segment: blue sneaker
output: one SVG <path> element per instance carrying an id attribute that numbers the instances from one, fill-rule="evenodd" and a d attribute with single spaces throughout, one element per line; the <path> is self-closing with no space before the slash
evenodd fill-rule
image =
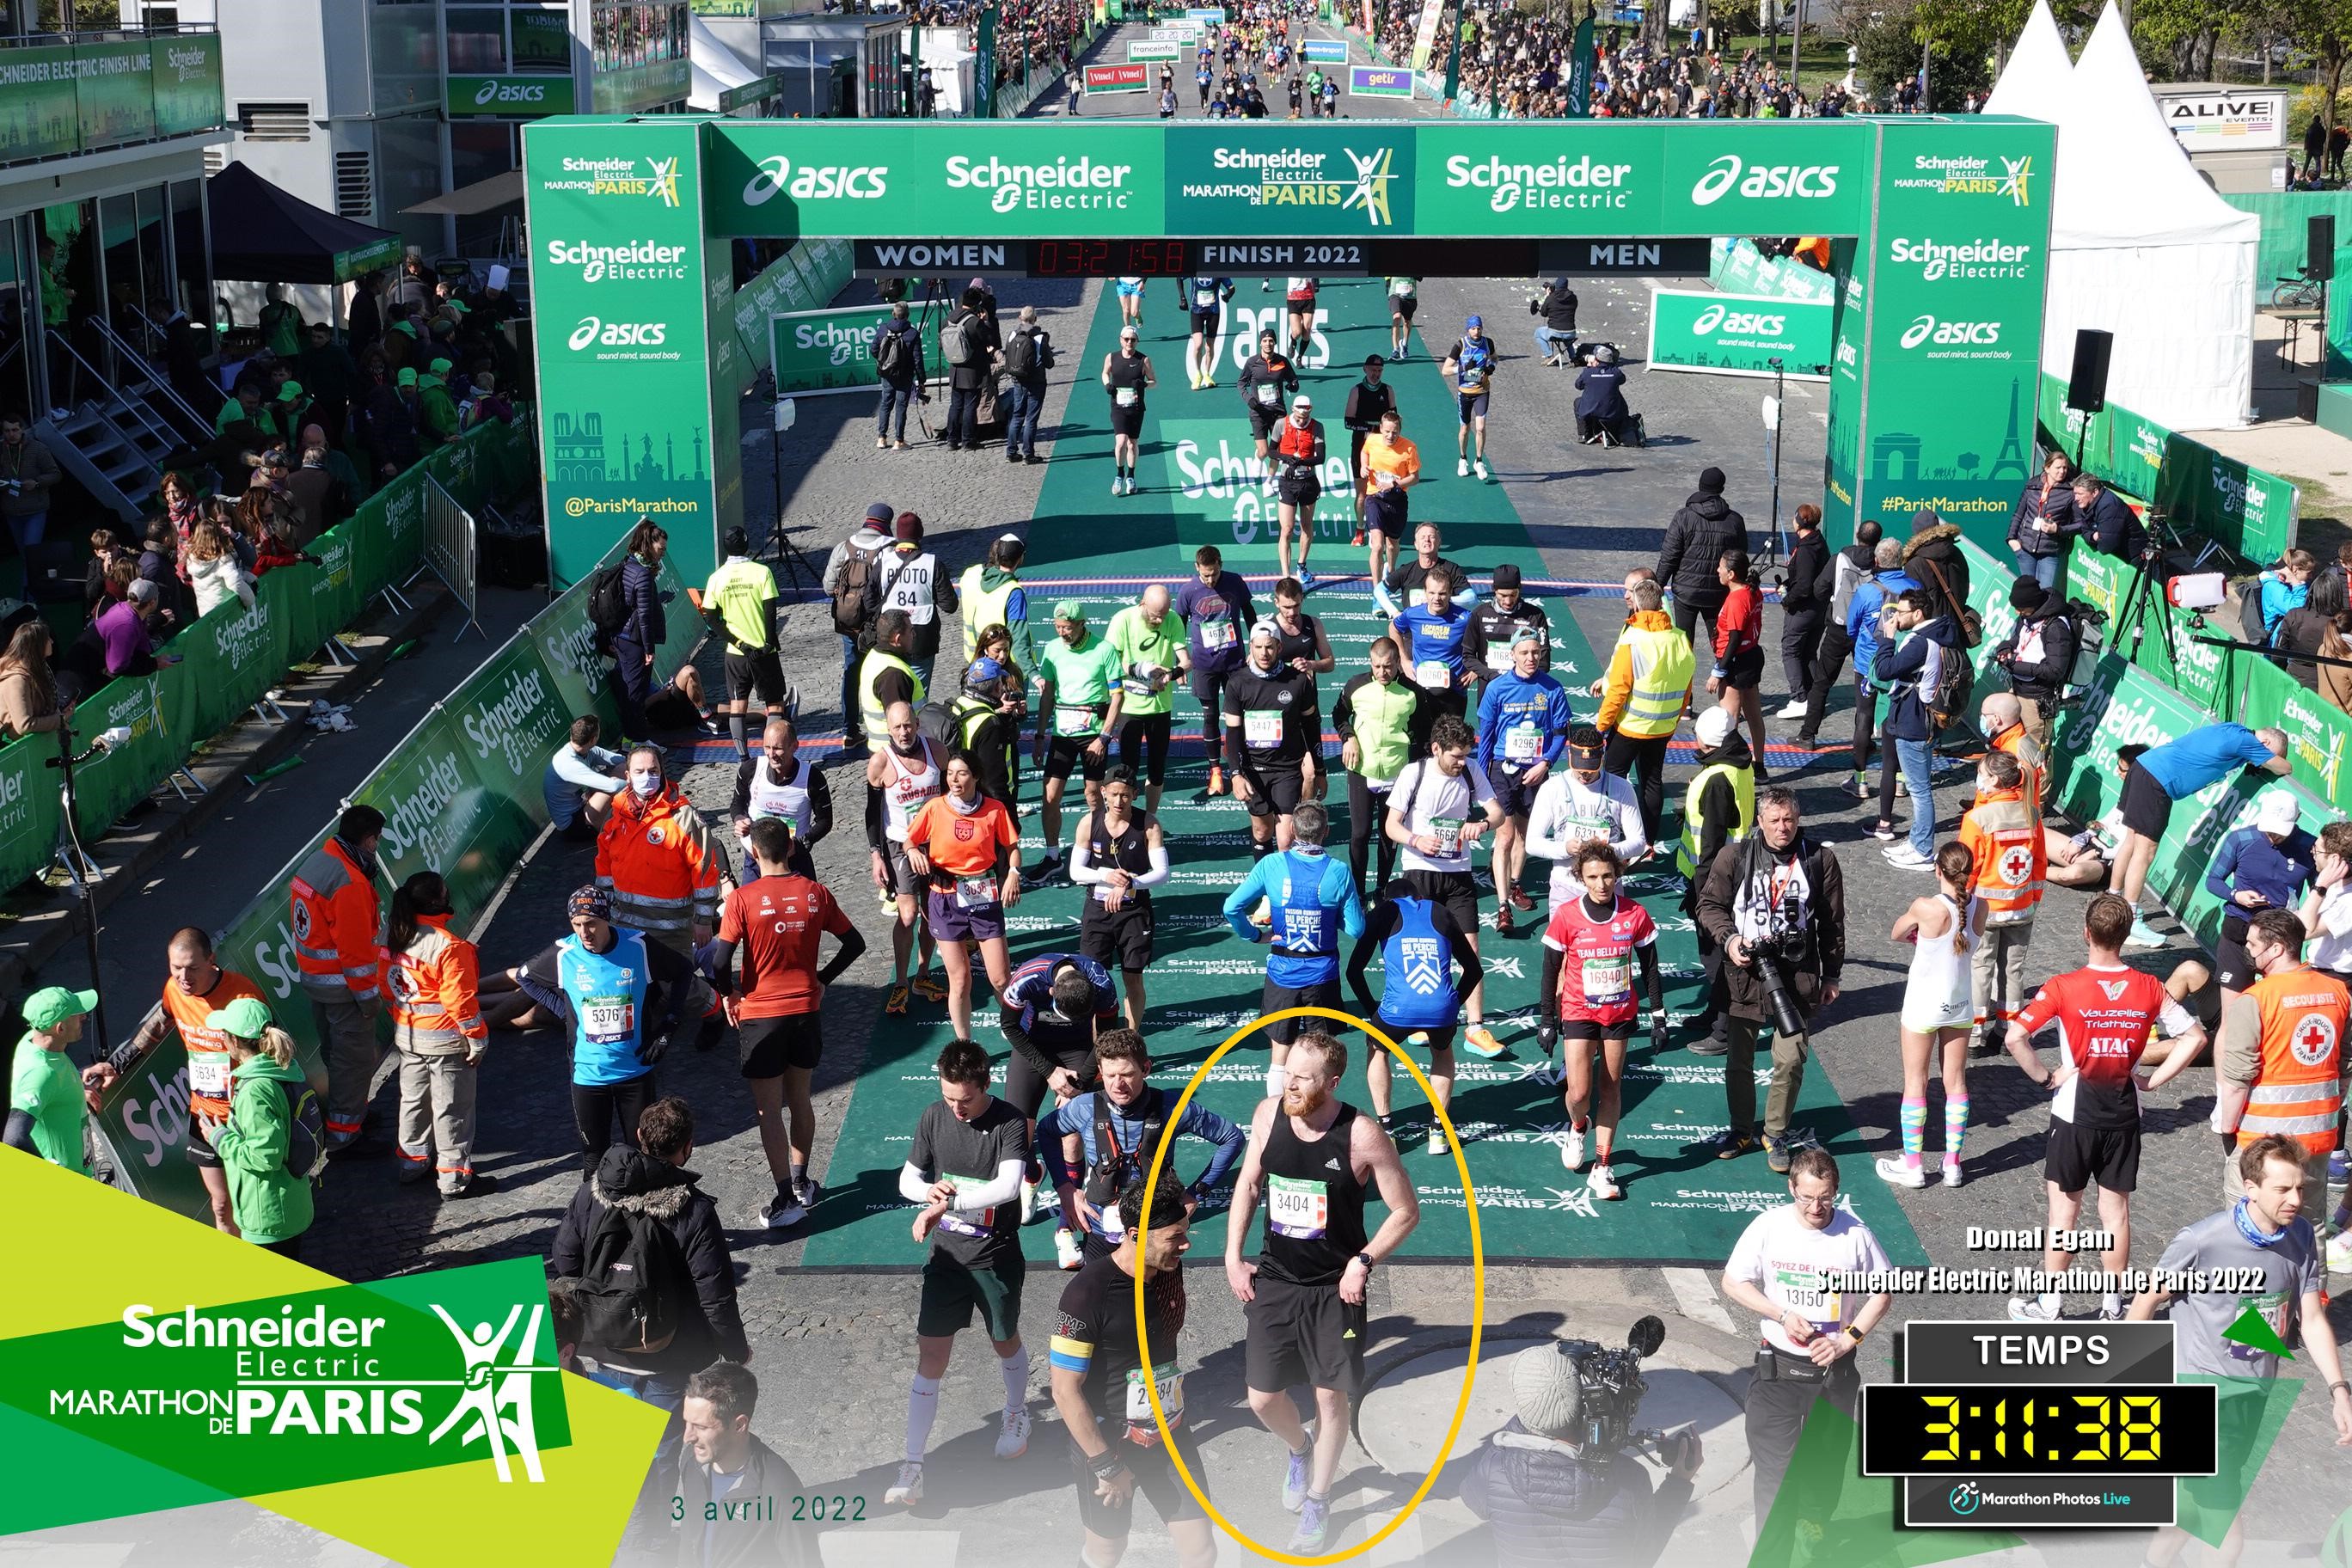
<path id="1" fill-rule="evenodd" d="M 1295 1554 L 1319 1554 L 1325 1550 L 1329 1535 L 1329 1500 L 1311 1497 L 1304 1498 L 1297 1525 L 1286 1550 Z"/>
<path id="2" fill-rule="evenodd" d="M 2327 1179 L 2330 1184 L 2341 1185 L 2347 1182 L 2347 1151 L 2339 1149 L 2330 1155 L 2328 1165 Z"/>
<path id="3" fill-rule="evenodd" d="M 1298 1513 L 1307 1500 L 1312 1453 L 1312 1441 L 1305 1453 L 1290 1453 L 1283 1489 L 1282 1504 L 1286 1510 Z"/>

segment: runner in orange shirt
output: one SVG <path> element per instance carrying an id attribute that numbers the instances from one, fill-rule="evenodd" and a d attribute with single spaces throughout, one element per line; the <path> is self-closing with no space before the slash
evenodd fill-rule
<path id="1" fill-rule="evenodd" d="M 204 929 L 189 926 L 173 932 L 167 944 L 168 973 L 158 1009 L 150 1013 L 131 1042 L 131 1061 L 148 1055 L 161 1044 L 167 1031 L 177 1030 L 187 1055 L 191 1117 L 215 1128 L 228 1118 L 229 1070 L 226 1043 L 219 1031 L 205 1025 L 207 1016 L 243 997 L 266 1001 L 259 988 L 247 977 L 221 968 L 215 961 L 213 942 Z M 208 1139 L 192 1127 L 185 1156 L 196 1169 L 207 1193 L 215 1227 L 231 1236 L 239 1234 L 232 1215 L 226 1173 Z"/>
<path id="2" fill-rule="evenodd" d="M 968 942 L 978 943 L 992 987 L 1001 993 L 1011 976 L 1003 916 L 1020 900 L 1019 831 L 1003 803 L 980 795 L 976 762 L 968 751 L 950 752 L 944 768 L 945 794 L 924 804 L 908 826 L 905 850 L 911 868 L 929 881 L 928 919 L 949 979 L 949 1010 L 958 1041 L 971 1039 L 971 977 Z"/>

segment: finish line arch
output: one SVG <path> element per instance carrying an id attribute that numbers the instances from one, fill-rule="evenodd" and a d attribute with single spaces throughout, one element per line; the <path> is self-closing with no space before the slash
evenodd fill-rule
<path id="1" fill-rule="evenodd" d="M 659 117 L 552 117 L 524 127 L 524 174 L 551 567 L 560 584 L 578 580 L 641 513 L 663 521 L 689 580 L 709 570 L 722 531 L 742 519 L 738 394 L 752 376 L 734 337 L 730 241 L 739 238 L 963 239 L 1127 238 L 1482 242 L 1495 239 L 1812 235 L 1832 237 L 1836 288 L 1824 506 L 1832 536 L 1848 537 L 1855 521 L 1932 506 L 1997 551 L 2017 487 L 2027 478 L 2040 357 L 2055 128 L 2038 121 L 1985 116 L 1770 121 L 1208 122 L 890 121 L 790 121 Z"/>

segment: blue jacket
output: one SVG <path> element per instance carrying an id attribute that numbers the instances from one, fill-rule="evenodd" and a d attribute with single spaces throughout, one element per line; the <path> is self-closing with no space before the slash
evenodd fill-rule
<path id="1" fill-rule="evenodd" d="M 1099 1155 L 1095 1143 L 1096 1101 L 1100 1091 L 1089 1091 L 1039 1116 L 1034 1144 L 1040 1159 L 1056 1183 L 1082 1185 Z M 1176 1137 L 1196 1137 L 1215 1146 L 1207 1167 L 1197 1180 L 1184 1185 L 1196 1195 L 1215 1189 L 1225 1180 L 1245 1150 L 1248 1131 L 1202 1106 L 1197 1097 L 1162 1134 L 1163 1142 Z M 1135 1150 L 1143 1136 L 1146 1116 L 1124 1114 L 1113 1102 L 1109 1120 L 1111 1133 L 1122 1149 Z M 1084 1164 L 1074 1170 L 1064 1158 L 1062 1136 L 1074 1133 L 1080 1137 Z M 1172 1152 L 1162 1169 L 1161 1181 L 1174 1183 L 1177 1178 Z M 1108 1239 L 1109 1234 L 1098 1216 L 1089 1229 Z M 1165 1091 L 1147 1090 L 1147 1099 L 1156 1092 L 1164 1105 L 1173 1103 Z"/>
<path id="2" fill-rule="evenodd" d="M 1226 897 L 1222 910 L 1235 934 L 1253 943 L 1272 941 L 1275 931 L 1258 928 L 1249 918 L 1260 900 L 1273 897 L 1286 858 L 1322 858 L 1325 866 L 1316 893 L 1321 907 L 1339 911 L 1341 931 L 1351 940 L 1361 936 L 1367 921 L 1360 896 L 1348 865 L 1312 847 L 1296 844 L 1290 851 L 1265 856 L 1255 863 L 1244 881 Z M 1301 988 L 1338 978 L 1337 943 L 1328 958 L 1275 954 L 1268 958 L 1268 980 L 1287 988 Z"/>
<path id="3" fill-rule="evenodd" d="M 1480 767 L 1491 775 L 1497 766 L 1496 753 L 1505 733 L 1517 724 L 1533 721 L 1545 739 L 1540 760 L 1557 767 L 1574 721 L 1568 694 L 1559 680 L 1544 671 L 1525 679 L 1510 669 L 1488 681 L 1478 708 L 1476 727 L 1479 738 L 1475 757 Z"/>
<path id="4" fill-rule="evenodd" d="M 2254 912 L 2235 903 L 2231 896 L 2236 890 L 2262 893 L 2271 907 L 2293 910 L 2315 876 L 2313 835 L 2299 827 L 2282 843 L 2275 844 L 2257 827 L 2249 826 L 2227 833 L 2214 855 L 2204 880 L 2205 889 L 2223 902 L 2226 911 L 2242 919 Z"/>
<path id="5" fill-rule="evenodd" d="M 2266 640 L 2274 642 L 2280 620 L 2290 611 L 2308 605 L 2309 584 L 2289 584 L 2276 571 L 2265 571 L 2260 574 L 2260 606 Z"/>
<path id="6" fill-rule="evenodd" d="M 627 616 L 615 638 L 629 641 L 641 650 L 650 650 L 662 645 L 666 636 L 666 617 L 663 612 L 656 569 L 632 554 L 623 563 L 621 583 Z"/>
<path id="7" fill-rule="evenodd" d="M 1900 569 L 1876 572 L 1857 587 L 1849 605 L 1845 628 L 1853 644 L 1853 664 L 1858 676 L 1866 681 L 1874 679 L 1874 663 L 1882 642 L 1879 627 L 1881 612 L 1889 598 L 1920 585 Z"/>
<path id="8" fill-rule="evenodd" d="M 1940 682 L 1942 660 L 1967 657 L 1957 624 L 1949 616 L 1940 616 L 1924 623 L 1900 645 L 1885 651 L 1874 674 L 1879 684 L 1892 689 L 1885 732 L 1888 740 L 1925 741 L 1933 737 L 1934 728 L 1926 701 Z"/>

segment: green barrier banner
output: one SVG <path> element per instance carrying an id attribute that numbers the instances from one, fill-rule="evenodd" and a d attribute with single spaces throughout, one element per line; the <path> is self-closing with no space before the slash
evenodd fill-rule
<path id="1" fill-rule="evenodd" d="M 2239 700 L 2225 710 L 2239 722 L 2251 728 L 2277 727 L 2287 734 L 2294 781 L 2324 803 L 2334 818 L 2352 814 L 2352 775 L 2345 768 L 2347 742 L 2352 741 L 2352 719 L 2267 658 L 2249 656 L 2240 660 Z"/>
<path id="2" fill-rule="evenodd" d="M 1832 352 L 1832 308 L 1826 303 L 1692 290 L 1654 289 L 1647 362 L 1651 367 L 1722 374 L 1774 377 L 1776 358 L 1790 379 L 1827 381 Z"/>
<path id="3" fill-rule="evenodd" d="M 226 121 L 220 40 L 218 34 L 184 34 L 156 37 L 151 40 L 154 131 L 158 136 L 183 134 L 221 126 Z"/>
<path id="4" fill-rule="evenodd" d="M 57 771 L 47 765 L 58 753 L 55 735 L 37 732 L 0 746 L 0 876 L 12 889 L 37 872 L 51 858 L 60 829 L 61 807 Z"/>
<path id="5" fill-rule="evenodd" d="M 548 669 L 533 639 L 519 637 L 510 640 L 448 698 L 445 715 L 463 750 L 462 760 L 484 791 L 487 807 L 457 873 L 470 884 L 466 906 L 484 907 L 509 868 L 518 863 L 546 821 L 541 785 L 547 762 L 580 711 Z"/>
<path id="6" fill-rule="evenodd" d="M 161 693 L 166 683 L 186 685 L 193 678 L 176 666 L 150 676 L 112 680 L 76 706 L 71 724 L 77 753 L 89 747 L 97 736 L 110 729 L 129 730 L 130 740 L 75 768 L 76 821 L 85 843 L 92 841 L 136 804 L 184 756 L 196 736 L 174 736 L 166 732 Z M 189 637 L 201 636 L 204 622 Z M 54 787 L 58 776 L 53 770 L 48 774 Z"/>
<path id="7" fill-rule="evenodd" d="M 2284 478 L 2246 465 L 2112 403 L 2097 414 L 2088 415 L 2065 407 L 2065 380 L 2044 372 L 2040 378 L 2038 412 L 2044 445 L 2079 458 L 2080 466 L 2122 491 L 2155 503 L 2177 524 L 2211 539 L 2252 563 L 2273 563 L 2295 542 L 2299 515 L 2300 489 Z"/>
<path id="8" fill-rule="evenodd" d="M 779 395 L 842 392 L 878 387 L 882 382 L 869 349 L 876 330 L 893 317 L 890 305 L 878 305 L 788 312 L 771 318 L 768 358 Z M 946 363 L 939 342 L 940 315 L 935 312 L 923 342 L 927 374 L 941 374 Z"/>
<path id="9" fill-rule="evenodd" d="M 1709 281 L 1722 292 L 1807 300 L 1828 303 L 1835 297 L 1835 280 L 1832 276 L 1791 258 L 1764 258 L 1751 240 L 1717 238 L 1712 242 Z"/>

